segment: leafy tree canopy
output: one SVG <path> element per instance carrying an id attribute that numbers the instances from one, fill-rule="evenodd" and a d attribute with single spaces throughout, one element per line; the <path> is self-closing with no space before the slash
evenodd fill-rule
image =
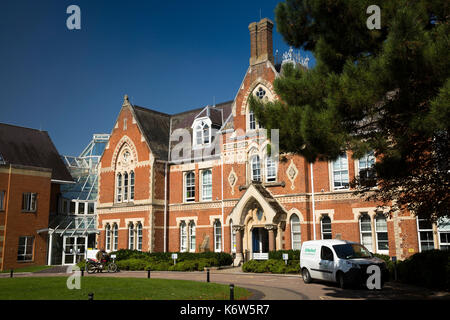
<path id="1" fill-rule="evenodd" d="M 278 4 L 275 11 L 277 28 L 289 45 L 311 51 L 316 59 L 316 65 L 311 70 L 289 63 L 283 65 L 280 77 L 275 80 L 274 87 L 279 99 L 265 104 L 252 96 L 250 106 L 260 124 L 267 129 L 279 129 L 280 151 L 300 154 L 311 162 L 321 159 L 336 159 L 343 150 L 352 150 L 356 160 L 372 149 L 378 159 L 375 167 L 378 189 L 371 189 L 371 183 L 359 179 L 353 182 L 359 192 L 371 191 L 368 199 L 380 201 L 392 207 L 391 211 L 408 208 L 420 217 L 435 219 L 449 214 L 449 165 L 450 81 L 449 2 L 445 0 L 398 0 L 394 1 L 374 0 L 287 0 Z M 381 7 L 381 29 L 368 30 L 366 23 L 370 15 L 365 11 L 372 3 Z"/>

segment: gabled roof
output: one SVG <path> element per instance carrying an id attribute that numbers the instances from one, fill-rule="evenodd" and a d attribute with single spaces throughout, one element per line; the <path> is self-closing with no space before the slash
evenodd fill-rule
<path id="1" fill-rule="evenodd" d="M 132 109 L 136 117 L 136 120 L 152 151 L 156 157 L 162 160 L 168 160 L 169 154 L 169 143 L 171 134 L 178 129 L 184 129 L 189 130 L 192 138 L 192 131 L 191 127 L 196 118 L 207 116 L 211 119 L 214 128 L 220 129 L 223 126 L 224 122 L 230 115 L 232 111 L 232 100 L 218 105 L 194 109 L 184 112 L 171 115 L 153 110 L 134 105 L 132 105 Z M 177 142 L 172 142 L 171 149 Z"/>
<path id="2" fill-rule="evenodd" d="M 170 115 L 166 114 L 156 111 L 137 106 L 133 106 L 133 111 L 136 116 L 136 120 L 142 132 L 146 138 L 150 148 L 156 157 L 164 160 L 168 160 L 168 148 L 170 125 Z"/>
<path id="3" fill-rule="evenodd" d="M 47 132 L 29 128 L 0 123 L 0 153 L 5 163 L 51 169 L 52 171 L 52 180 L 72 182 L 72 177 L 63 162 L 60 156 Z"/>

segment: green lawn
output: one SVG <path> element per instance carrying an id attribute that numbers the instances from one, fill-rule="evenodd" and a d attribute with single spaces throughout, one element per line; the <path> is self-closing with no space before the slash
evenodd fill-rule
<path id="1" fill-rule="evenodd" d="M 36 272 L 51 268 L 52 266 L 45 265 L 43 266 L 29 266 L 21 268 L 15 269 L 14 268 L 14 273 L 19 272 Z M 3 270 L 5 271 L 1 271 L 0 273 L 10 273 L 10 270 Z"/>
<path id="2" fill-rule="evenodd" d="M 90 292 L 94 293 L 94 300 L 222 300 L 229 300 L 229 286 L 220 284 L 181 280 L 129 278 L 113 278 L 81 277 L 81 289 L 69 290 L 66 285 L 67 277 L 25 277 L 21 278 L 0 278 L 0 300 L 87 300 Z M 250 296 L 250 292 L 243 288 L 235 287 L 235 299 L 245 299 Z"/>

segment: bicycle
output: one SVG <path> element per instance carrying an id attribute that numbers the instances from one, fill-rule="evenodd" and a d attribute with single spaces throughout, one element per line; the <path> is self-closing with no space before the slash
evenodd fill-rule
<path id="1" fill-rule="evenodd" d="M 86 270 L 88 274 L 91 274 L 96 272 L 103 272 L 101 271 L 105 270 L 108 272 L 117 272 L 118 270 L 117 264 L 115 262 L 113 257 L 112 261 L 107 263 L 106 265 L 96 260 L 90 259 L 87 260 L 86 265 Z"/>

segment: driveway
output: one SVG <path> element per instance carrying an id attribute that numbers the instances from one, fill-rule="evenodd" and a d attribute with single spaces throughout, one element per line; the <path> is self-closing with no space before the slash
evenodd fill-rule
<path id="1" fill-rule="evenodd" d="M 450 299 L 450 293 L 438 292 L 416 287 L 404 285 L 394 282 L 389 282 L 380 290 L 354 289 L 340 289 L 336 284 L 316 281 L 310 284 L 305 284 L 299 275 L 252 274 L 240 272 L 238 268 L 229 270 L 210 270 L 210 282 L 225 284 L 232 284 L 249 289 L 253 294 L 250 299 L 255 300 L 402 300 L 416 299 L 425 300 L 434 299 Z M 207 272 L 185 272 L 151 271 L 151 278 L 186 280 L 190 280 L 206 282 Z M 84 276 L 91 277 L 122 277 L 147 278 L 147 271 L 122 271 L 114 274 L 108 273 L 84 274 Z M 14 277 L 43 276 L 61 276 L 65 273 L 54 273 L 49 270 L 45 272 L 15 274 Z M 9 277 L 9 274 L 2 274 L 0 277 Z"/>

